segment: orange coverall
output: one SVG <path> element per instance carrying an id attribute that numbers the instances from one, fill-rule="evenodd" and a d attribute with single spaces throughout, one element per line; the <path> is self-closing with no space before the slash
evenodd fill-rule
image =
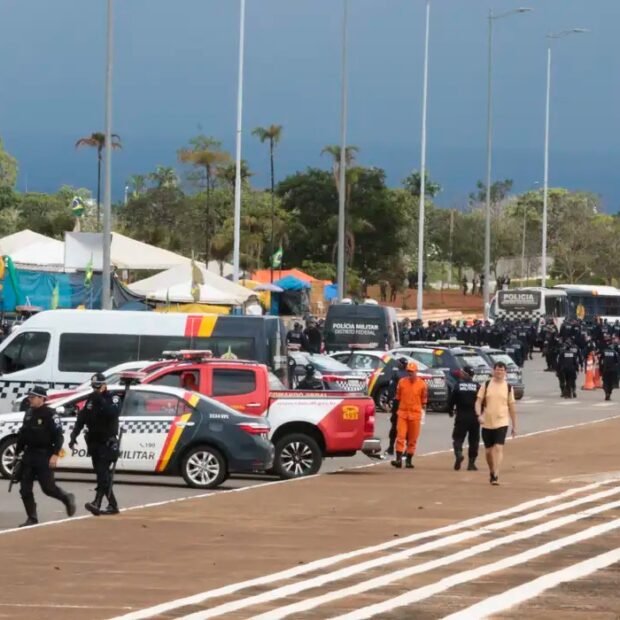
<path id="1" fill-rule="evenodd" d="M 408 376 L 399 381 L 396 392 L 396 399 L 399 404 L 398 411 L 396 453 L 403 453 L 406 441 L 408 455 L 414 455 L 420 431 L 422 413 L 422 409 L 426 407 L 428 395 L 427 383 L 418 377 L 413 380 Z"/>

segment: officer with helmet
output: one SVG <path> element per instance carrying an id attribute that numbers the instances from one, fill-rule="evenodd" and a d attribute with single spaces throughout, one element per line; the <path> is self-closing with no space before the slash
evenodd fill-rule
<path id="1" fill-rule="evenodd" d="M 390 420 L 389 445 L 386 454 L 394 456 L 394 449 L 397 433 L 398 409 L 398 403 L 395 399 L 397 387 L 400 380 L 408 376 L 407 368 L 408 358 L 402 357 L 397 360 L 397 365 L 393 372 L 393 376 L 388 387 L 388 403 L 392 403 Z"/>
<path id="2" fill-rule="evenodd" d="M 112 466 L 119 456 L 119 442 L 118 438 L 121 401 L 119 396 L 110 394 L 107 390 L 106 379 L 102 373 L 96 373 L 91 379 L 92 394 L 87 399 L 82 410 L 78 414 L 76 424 L 71 434 L 69 448 L 74 449 L 77 438 L 84 427 L 86 427 L 85 439 L 97 479 L 96 497 L 93 501 L 85 504 L 85 508 L 96 516 L 118 514 L 119 508 L 112 487 Z M 101 510 L 101 504 L 104 497 L 108 499 L 108 506 L 105 510 Z"/>
<path id="3" fill-rule="evenodd" d="M 468 471 L 478 471 L 475 462 L 477 458 L 480 439 L 480 424 L 475 409 L 477 395 L 480 385 L 473 381 L 474 371 L 472 367 L 466 365 L 461 372 L 461 378 L 450 394 L 448 413 L 452 417 L 456 414 L 452 437 L 455 457 L 454 470 L 459 470 L 464 459 L 463 451 L 464 438 L 468 437 L 468 454 L 469 460 Z"/>
<path id="4" fill-rule="evenodd" d="M 317 377 L 316 377 L 314 365 L 309 363 L 305 367 L 305 375 L 303 379 L 297 384 L 297 389 L 302 390 L 319 391 L 324 389 L 323 381 Z"/>

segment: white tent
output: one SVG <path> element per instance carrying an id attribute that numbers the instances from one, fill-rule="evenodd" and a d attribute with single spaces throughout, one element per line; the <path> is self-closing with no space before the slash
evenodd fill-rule
<path id="1" fill-rule="evenodd" d="M 0 239 L 0 255 L 6 255 L 11 256 L 15 252 L 20 251 L 29 245 L 56 241 L 50 237 L 25 229 L 25 230 L 6 236 Z"/>
<path id="2" fill-rule="evenodd" d="M 50 238 L 44 241 L 33 243 L 11 253 L 10 256 L 16 265 L 39 267 L 53 267 L 62 268 L 64 264 L 64 243 Z"/>
<path id="3" fill-rule="evenodd" d="M 138 241 L 117 233 L 112 233 L 111 256 L 111 262 L 118 269 L 154 270 L 167 269 L 177 266 L 191 264 L 191 260 L 181 255 Z"/>
<path id="4" fill-rule="evenodd" d="M 136 294 L 143 295 L 150 299 L 183 303 L 190 303 L 194 301 L 191 293 L 192 283 L 191 263 L 186 265 L 181 265 L 129 285 L 129 289 Z M 206 269 L 204 263 L 196 263 L 202 274 L 204 284 L 200 285 L 200 299 L 198 303 L 230 305 L 241 305 L 253 294 L 251 290 L 234 283 Z"/>

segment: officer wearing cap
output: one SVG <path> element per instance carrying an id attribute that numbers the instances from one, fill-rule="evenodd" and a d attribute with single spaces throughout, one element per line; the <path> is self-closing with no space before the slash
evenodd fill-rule
<path id="1" fill-rule="evenodd" d="M 449 414 L 451 418 L 456 414 L 452 437 L 455 457 L 454 470 L 459 470 L 464 459 L 463 451 L 464 438 L 468 437 L 468 454 L 469 460 L 468 471 L 478 471 L 475 462 L 477 458 L 480 439 L 480 426 L 475 409 L 477 395 L 480 385 L 473 381 L 474 371 L 472 367 L 466 365 L 461 372 L 461 377 L 450 394 L 449 405 Z"/>
<path id="2" fill-rule="evenodd" d="M 33 481 L 37 479 L 43 492 L 47 495 L 61 501 L 65 506 L 68 516 L 75 514 L 75 500 L 74 495 L 66 492 L 56 485 L 53 471 L 56 467 L 62 448 L 64 440 L 61 420 L 54 410 L 46 405 L 47 391 L 43 386 L 34 386 L 28 394 L 30 406 L 24 416 L 23 423 L 17 435 L 16 454 L 23 452 L 20 492 L 28 518 L 20 527 L 32 526 L 38 523 L 37 508 L 33 492 Z"/>
<path id="3" fill-rule="evenodd" d="M 308 363 L 305 367 L 305 375 L 303 379 L 297 384 L 297 389 L 302 390 L 308 390 L 315 391 L 324 389 L 323 381 L 316 377 L 314 365 Z"/>
<path id="4" fill-rule="evenodd" d="M 73 451 L 77 438 L 86 426 L 85 439 L 97 479 L 96 497 L 93 501 L 85 504 L 85 508 L 94 515 L 107 514 L 118 514 L 119 508 L 112 487 L 111 469 L 113 464 L 119 456 L 119 447 L 118 436 L 121 401 L 119 396 L 112 395 L 107 391 L 106 378 L 102 373 L 96 373 L 91 379 L 92 394 L 88 398 L 77 417 L 76 423 L 71 435 L 69 446 Z M 104 497 L 108 497 L 108 508 L 101 511 L 101 504 Z"/>

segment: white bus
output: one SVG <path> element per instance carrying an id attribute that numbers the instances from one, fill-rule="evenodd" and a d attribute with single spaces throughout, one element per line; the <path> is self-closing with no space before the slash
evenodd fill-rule
<path id="1" fill-rule="evenodd" d="M 12 401 L 20 398 L 35 384 L 42 384 L 49 388 L 64 389 L 76 386 L 87 380 L 96 372 L 101 372 L 123 362 L 158 359 L 165 350 L 208 349 L 213 351 L 214 356 L 233 355 L 241 359 L 250 359 L 266 364 L 282 379 L 286 381 L 286 351 L 283 325 L 279 317 L 264 317 L 94 310 L 53 310 L 36 314 L 22 324 L 0 344 L 0 412 L 10 411 Z"/>
<path id="2" fill-rule="evenodd" d="M 492 300 L 490 311 L 490 319 L 519 320 L 529 319 L 534 322 L 553 322 L 559 327 L 565 319 L 579 319 L 591 322 L 599 318 L 612 322 L 620 319 L 620 290 L 614 287 L 593 285 L 570 285 L 558 285 L 552 288 L 529 287 L 499 291 Z"/>

